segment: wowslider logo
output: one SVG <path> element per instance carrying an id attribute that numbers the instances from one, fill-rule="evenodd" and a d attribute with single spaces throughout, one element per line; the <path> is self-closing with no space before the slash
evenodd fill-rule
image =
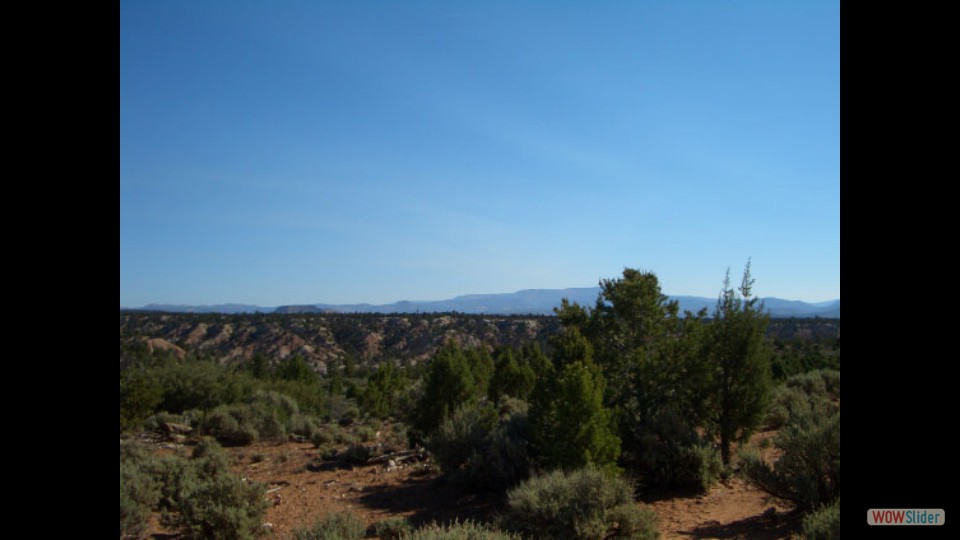
<path id="1" fill-rule="evenodd" d="M 943 509 L 869 509 L 867 512 L 867 522 L 869 525 L 886 526 L 908 526 L 943 525 L 945 520 L 945 513 Z"/>

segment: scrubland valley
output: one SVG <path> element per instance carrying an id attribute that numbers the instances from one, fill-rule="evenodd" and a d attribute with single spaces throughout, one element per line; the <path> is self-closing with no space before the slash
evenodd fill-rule
<path id="1" fill-rule="evenodd" d="M 346 539 L 373 538 L 453 539 L 546 538 L 839 538 L 840 319 L 769 319 L 755 299 L 748 267 L 739 286 L 727 285 L 713 312 L 684 313 L 662 293 L 655 274 L 630 269 L 602 283 L 596 304 L 563 303 L 553 316 L 434 314 L 200 314 L 120 311 L 120 537 L 125 538 L 237 538 Z"/>

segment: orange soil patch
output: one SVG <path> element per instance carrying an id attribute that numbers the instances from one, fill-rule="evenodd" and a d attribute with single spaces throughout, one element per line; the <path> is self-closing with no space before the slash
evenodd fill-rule
<path id="1" fill-rule="evenodd" d="M 317 464 L 318 452 L 311 443 L 258 443 L 245 447 L 225 449 L 233 460 L 233 471 L 251 480 L 265 484 L 270 492 L 265 496 L 271 504 L 263 521 L 273 525 L 273 539 L 289 539 L 296 528 L 306 528 L 330 513 L 352 512 L 369 526 L 386 519 L 404 517 L 416 526 L 433 521 L 447 522 L 456 518 L 488 521 L 500 510 L 501 498 L 494 494 L 477 494 L 446 483 L 425 464 L 416 463 L 391 469 L 384 465 L 339 468 L 334 462 L 325 462 L 319 471 L 310 471 L 307 464 Z M 662 538 L 751 538 L 772 539 L 789 538 L 799 531 L 800 517 L 789 507 L 771 500 L 763 493 L 738 478 L 734 478 L 724 484 L 715 485 L 707 494 L 672 493 L 642 498 L 658 514 Z M 177 537 L 157 526 L 153 530 L 155 539 Z M 771 460 L 773 449 L 763 450 L 764 458 Z M 768 438 L 770 433 L 759 433 L 754 439 Z"/>
<path id="2" fill-rule="evenodd" d="M 499 499 L 496 495 L 472 493 L 446 483 L 422 463 L 390 468 L 384 464 L 341 468 L 331 462 L 324 463 L 321 470 L 314 472 L 307 469 L 307 465 L 315 462 L 319 452 L 309 443 L 289 443 L 272 446 L 268 443 L 228 450 L 235 458 L 235 471 L 245 477 L 266 484 L 269 490 L 280 488 L 266 496 L 272 505 L 268 510 L 264 520 L 274 526 L 274 538 L 290 538 L 294 529 L 308 527 L 329 513 L 352 512 L 369 526 L 386 519 L 404 517 L 416 525 L 433 521 L 445 522 L 456 518 L 481 520 L 488 519 L 496 509 Z"/>
<path id="3" fill-rule="evenodd" d="M 645 500 L 659 515 L 661 533 L 663 539 L 686 538 L 747 538 L 774 539 L 789 538 L 798 531 L 799 517 L 790 507 L 774 502 L 761 492 L 736 477 L 724 484 L 714 485 L 707 494 L 695 495 L 674 494 L 668 498 L 649 499 Z"/>

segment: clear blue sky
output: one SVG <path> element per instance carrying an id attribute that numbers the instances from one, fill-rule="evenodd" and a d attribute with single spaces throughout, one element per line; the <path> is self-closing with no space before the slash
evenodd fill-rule
<path id="1" fill-rule="evenodd" d="M 441 299 L 461 294 L 591 286 L 629 266 L 655 271 L 667 293 L 716 296 L 728 266 L 736 277 L 751 256 L 758 295 L 813 301 L 840 298 L 839 2 L 710 1 L 590 2 L 214 2 L 123 1 L 120 7 L 120 306 L 137 307 L 149 303 L 335 303 Z"/>

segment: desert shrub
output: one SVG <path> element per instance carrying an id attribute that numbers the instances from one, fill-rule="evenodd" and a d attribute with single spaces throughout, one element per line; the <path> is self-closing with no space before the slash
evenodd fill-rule
<path id="1" fill-rule="evenodd" d="M 380 521 L 374 525 L 374 532 L 380 540 L 399 540 L 402 538 L 408 538 L 413 529 L 409 521 L 403 518 L 393 518 L 388 520 Z"/>
<path id="2" fill-rule="evenodd" d="M 261 440 L 266 440 L 279 441 L 286 440 L 287 436 L 286 427 L 280 418 L 266 411 L 265 414 L 259 414 L 255 417 L 257 438 Z"/>
<path id="3" fill-rule="evenodd" d="M 318 448 L 318 454 L 322 460 L 330 461 L 337 460 L 339 456 L 338 450 L 334 447 L 330 445 L 326 445 Z"/>
<path id="4" fill-rule="evenodd" d="M 485 441 L 497 423 L 497 415 L 489 405 L 468 405 L 459 407 L 441 421 L 435 432 L 426 440 L 426 445 L 444 472 L 452 473 L 464 465 Z"/>
<path id="5" fill-rule="evenodd" d="M 833 370 L 814 370 L 806 373 L 795 375 L 790 377 L 784 382 L 784 386 L 788 388 L 796 388 L 809 395 L 816 395 L 834 399 L 840 399 L 840 372 Z"/>
<path id="6" fill-rule="evenodd" d="M 160 490 L 156 481 L 148 474 L 144 472 L 134 460 L 125 461 L 121 459 L 120 466 L 120 537 L 128 537 L 139 538 L 146 528 L 152 510 L 159 502 Z"/>
<path id="7" fill-rule="evenodd" d="M 329 514 L 324 518 L 318 521 L 311 527 L 307 529 L 295 529 L 293 536 L 294 540 L 358 540 L 364 538 L 366 531 L 366 526 L 358 517 L 351 513 L 340 513 L 336 514 Z"/>
<path id="8" fill-rule="evenodd" d="M 311 437 L 313 433 L 317 430 L 318 423 L 314 417 L 300 413 L 298 413 L 289 420 L 287 427 L 288 432 L 305 437 Z"/>
<path id="9" fill-rule="evenodd" d="M 784 384 L 775 391 L 766 419 L 767 426 L 771 428 L 778 428 L 784 425 L 794 416 L 811 414 L 813 411 L 828 412 L 839 409 L 835 401 L 840 398 L 839 381 L 839 372 L 828 370 L 819 370 L 793 376 L 787 379 Z"/>
<path id="10" fill-rule="evenodd" d="M 196 471 L 188 461 L 182 457 L 174 455 L 154 458 L 144 463 L 141 468 L 154 479 L 160 487 L 160 498 L 157 505 L 157 509 L 166 512 L 174 512 L 179 511 L 181 496 L 186 486 L 191 485 L 196 482 Z"/>
<path id="11" fill-rule="evenodd" d="M 208 476 L 213 476 L 225 474 L 229 474 L 229 463 L 230 459 L 225 451 L 216 440 L 208 437 L 203 437 L 194 448 L 191 457 L 191 461 L 201 475 Z"/>
<path id="12" fill-rule="evenodd" d="M 503 490 L 526 478 L 529 474 L 530 462 L 528 451 L 529 432 L 526 415 L 517 414 L 501 419 L 490 404 L 469 404 L 459 408 L 442 421 L 435 433 L 428 438 L 427 445 L 439 465 L 452 481 L 470 487 L 480 489 Z"/>
<path id="13" fill-rule="evenodd" d="M 765 420 L 765 424 L 768 429 L 777 429 L 783 426 L 789 419 L 793 415 L 805 408 L 809 406 L 810 396 L 800 389 L 795 387 L 788 387 L 784 385 L 775 390 Z"/>
<path id="14" fill-rule="evenodd" d="M 402 536 L 403 540 L 521 540 L 517 535 L 489 528 L 470 520 L 462 522 L 456 521 L 447 525 L 440 525 L 435 523 L 421 527 L 411 534 Z"/>
<path id="15" fill-rule="evenodd" d="M 274 391 L 257 391 L 252 398 L 250 403 L 256 405 L 260 405 L 267 409 L 279 412 L 282 419 L 287 420 L 299 414 L 300 410 L 297 401 L 287 395 Z"/>
<path id="16" fill-rule="evenodd" d="M 359 426 L 355 431 L 356 435 L 361 442 L 369 442 L 373 441 L 376 437 L 376 431 L 369 426 Z"/>
<path id="17" fill-rule="evenodd" d="M 342 411 L 337 420 L 340 426 L 351 426 L 359 419 L 360 415 L 358 408 L 354 405 L 351 404 Z"/>
<path id="18" fill-rule="evenodd" d="M 348 464 L 361 465 L 366 463 L 373 453 L 370 447 L 362 444 L 351 444 L 339 457 Z"/>
<path id="19" fill-rule="evenodd" d="M 240 446 L 249 444 L 257 440 L 258 434 L 256 427 L 249 424 L 246 415 L 242 414 L 241 407 L 233 406 L 220 406 L 208 412 L 204 417 L 201 423 L 202 432 L 215 438 L 223 444 L 233 446 Z"/>
<path id="20" fill-rule="evenodd" d="M 820 375 L 823 379 L 826 392 L 831 398 L 840 399 L 841 395 L 840 390 L 840 371 L 832 370 L 820 370 Z"/>
<path id="21" fill-rule="evenodd" d="M 316 448 L 320 448 L 330 444 L 334 442 L 334 437 L 329 433 L 325 431 L 320 429 L 315 429 L 311 435 L 310 439 Z"/>
<path id="22" fill-rule="evenodd" d="M 682 468 L 691 476 L 680 476 L 684 484 L 698 487 L 701 491 L 706 492 L 710 486 L 721 479 L 725 473 L 720 454 L 714 447 L 705 444 L 685 447 L 681 450 L 681 454 L 688 465 Z"/>
<path id="23" fill-rule="evenodd" d="M 194 448 L 191 458 L 187 459 L 180 455 L 156 456 L 138 445 L 121 444 L 121 534 L 138 534 L 138 523 L 153 510 L 170 512 L 170 522 L 180 525 L 185 538 L 252 538 L 259 530 L 261 519 L 265 511 L 262 486 L 255 484 L 249 484 L 230 472 L 228 455 L 214 439 L 204 438 Z M 172 519 L 179 512 L 179 520 Z"/>
<path id="24" fill-rule="evenodd" d="M 525 538 L 540 539 L 563 538 L 593 540 L 615 537 L 644 539 L 657 537 L 656 520 L 651 510 L 636 508 L 631 487 L 623 480 L 594 468 L 585 468 L 568 473 L 557 471 L 526 481 L 508 492 L 507 499 L 508 507 L 502 519 L 504 528 L 521 533 Z"/>
<path id="25" fill-rule="evenodd" d="M 186 538 L 221 539 L 246 539 L 253 538 L 259 533 L 262 519 L 266 510 L 263 487 L 259 484 L 249 484 L 235 475 L 225 474 L 200 481 L 183 493 L 180 510 L 182 529 Z"/>
<path id="26" fill-rule="evenodd" d="M 404 423 L 396 422 L 389 426 L 389 428 L 384 432 L 384 440 L 385 450 L 388 452 L 399 451 L 408 448 L 408 434 L 407 427 Z"/>
<path id="27" fill-rule="evenodd" d="M 150 508 L 162 511 L 178 511 L 180 494 L 186 484 L 193 482 L 196 475 L 190 463 L 181 455 L 156 456 L 148 448 L 138 443 L 121 443 L 120 448 L 121 480 L 121 493 L 125 489 L 134 490 L 128 494 L 135 501 L 150 500 Z M 140 494 L 151 491 L 156 490 L 156 498 L 146 498 Z M 128 482 L 132 484 L 125 488 L 124 485 Z M 153 486 L 149 490 L 143 486 Z"/>
<path id="28" fill-rule="evenodd" d="M 824 506 L 817 510 L 806 515 L 803 520 L 803 527 L 804 537 L 808 540 L 838 540 L 840 537 L 840 500 L 839 497 L 836 501 L 829 505 Z"/>
<path id="29" fill-rule="evenodd" d="M 828 406 L 827 402 L 822 401 L 793 415 L 775 438 L 773 444 L 783 453 L 771 466 L 763 461 L 756 449 L 748 448 L 742 454 L 742 469 L 747 479 L 764 491 L 778 498 L 794 502 L 800 509 L 808 511 L 838 499 L 840 494 L 840 411 Z"/>
<path id="30" fill-rule="evenodd" d="M 528 478 L 531 467 L 531 461 L 529 453 L 529 428 L 526 414 L 516 414 L 500 421 L 496 428 L 483 443 L 471 456 L 460 471 L 460 482 L 464 485 L 480 489 L 503 491 Z"/>
<path id="31" fill-rule="evenodd" d="M 650 508 L 633 504 L 623 504 L 613 508 L 608 514 L 608 518 L 611 522 L 616 523 L 616 530 L 615 537 L 643 540 L 653 540 L 659 538 L 658 518 L 656 513 Z"/>
<path id="32" fill-rule="evenodd" d="M 200 424 L 201 432 L 213 436 L 223 444 L 235 446 L 248 444 L 256 440 L 285 440 L 289 431 L 308 435 L 315 426 L 299 412 L 299 408 L 294 398 L 275 392 L 258 391 L 247 403 L 236 403 L 217 407 L 207 413 Z"/>
<path id="33" fill-rule="evenodd" d="M 631 471 L 641 477 L 644 486 L 655 488 L 690 487 L 705 491 L 718 479 L 722 469 L 719 453 L 708 443 L 701 439 L 685 418 L 671 410 L 666 410 L 656 417 L 635 425 L 634 431 L 625 434 L 625 449 L 624 462 Z"/>
<path id="34" fill-rule="evenodd" d="M 207 410 L 225 404 L 241 402 L 253 395 L 256 383 L 249 375 L 233 372 L 213 362 L 197 361 L 189 361 L 182 364 L 174 364 L 156 368 L 150 372 L 162 389 L 162 400 L 157 409 L 176 413 L 191 409 Z"/>

